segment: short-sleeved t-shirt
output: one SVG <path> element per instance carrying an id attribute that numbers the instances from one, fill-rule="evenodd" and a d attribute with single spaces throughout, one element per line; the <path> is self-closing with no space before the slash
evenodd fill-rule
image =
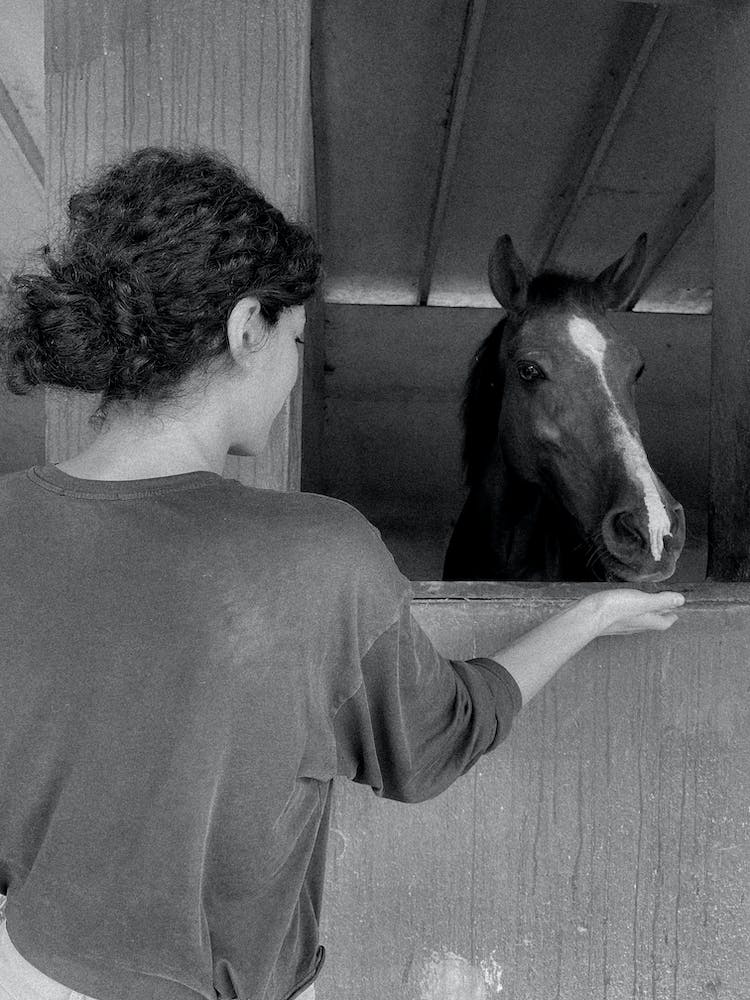
<path id="1" fill-rule="evenodd" d="M 77 991 L 106 1000 L 196 1000 L 201 997 L 279 1000 L 293 996 L 317 976 L 323 956 L 318 935 L 332 781 L 339 774 L 368 785 L 379 795 L 411 802 L 436 796 L 507 735 L 521 695 L 511 676 L 492 660 L 449 661 L 438 653 L 410 615 L 411 590 L 374 528 L 349 505 L 317 495 L 256 490 L 208 471 L 126 482 L 83 480 L 49 465 L 0 477 L 0 888 L 7 897 L 8 933 L 21 954 L 44 973 Z"/>

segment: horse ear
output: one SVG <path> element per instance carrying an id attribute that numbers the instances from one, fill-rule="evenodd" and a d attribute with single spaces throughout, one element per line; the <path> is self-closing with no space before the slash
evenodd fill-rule
<path id="1" fill-rule="evenodd" d="M 647 236 L 645 232 L 640 234 L 632 246 L 622 257 L 606 268 L 599 274 L 594 283 L 598 286 L 604 297 L 607 307 L 613 309 L 621 308 L 626 305 L 640 278 L 646 262 Z"/>
<path id="2" fill-rule="evenodd" d="M 504 235 L 497 240 L 489 258 L 488 269 L 489 282 L 493 293 L 500 304 L 511 313 L 519 313 L 526 307 L 529 280 L 525 266 L 514 249 L 510 236 Z"/>

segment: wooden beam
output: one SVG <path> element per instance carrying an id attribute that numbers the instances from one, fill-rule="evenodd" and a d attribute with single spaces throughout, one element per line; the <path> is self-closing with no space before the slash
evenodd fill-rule
<path id="1" fill-rule="evenodd" d="M 750 581 L 750 393 L 750 286 L 747 280 L 747 263 L 750 258 L 750 177 L 746 168 L 750 158 L 750 132 L 746 126 L 750 112 L 750 5 L 722 10 L 717 18 L 715 149 L 716 164 L 714 230 L 714 288 L 711 375 L 710 453 L 709 465 L 708 576 L 716 581 Z"/>
<path id="2" fill-rule="evenodd" d="M 714 182 L 713 156 L 710 162 L 695 181 L 683 194 L 667 215 L 659 231 L 652 241 L 647 263 L 638 283 L 634 289 L 624 308 L 630 311 L 642 297 L 681 237 L 692 224 L 713 196 Z"/>
<path id="3" fill-rule="evenodd" d="M 666 7 L 672 6 L 685 7 L 697 7 L 705 9 L 707 5 L 711 6 L 718 7 L 724 4 L 733 2 L 733 0 L 620 0 L 620 2 L 646 4 L 653 7 L 656 2 L 659 6 Z M 744 3 L 748 0 L 735 0 L 735 2 Z"/>
<path id="4" fill-rule="evenodd" d="M 423 264 L 418 286 L 418 305 L 427 306 L 437 252 L 440 242 L 447 203 L 458 153 L 459 141 L 476 59 L 487 0 L 468 0 L 457 64 L 449 107 L 446 131 L 438 169 L 437 183 L 430 216 Z"/>
<path id="5" fill-rule="evenodd" d="M 632 99 L 669 15 L 668 10 L 655 10 L 644 24 L 645 32 L 630 65 L 616 69 L 616 76 L 625 78 L 611 107 L 602 106 L 603 117 L 596 127 L 587 126 L 585 134 L 577 144 L 579 150 L 560 188 L 561 194 L 556 197 L 549 215 L 550 221 L 546 238 L 535 269 L 542 270 L 553 262 L 568 235 L 609 150 L 618 127 Z"/>
<path id="6" fill-rule="evenodd" d="M 487 601 L 531 609 L 540 604 L 548 606 L 555 604 L 566 605 L 592 594 L 612 589 L 628 589 L 632 585 L 628 583 L 605 583 L 477 581 L 412 581 L 412 590 L 415 602 L 429 602 L 436 608 L 439 601 Z M 745 584 L 713 584 L 701 581 L 681 585 L 679 589 L 686 596 L 686 605 L 692 609 L 707 609 L 721 604 L 735 608 L 750 607 L 750 588 Z M 643 585 L 640 589 L 655 592 L 665 589 L 663 583 Z"/>
<path id="7" fill-rule="evenodd" d="M 0 76 L 0 113 L 19 148 L 39 184 L 43 189 L 45 181 L 45 168 L 44 159 L 37 145 L 4 82 Z"/>

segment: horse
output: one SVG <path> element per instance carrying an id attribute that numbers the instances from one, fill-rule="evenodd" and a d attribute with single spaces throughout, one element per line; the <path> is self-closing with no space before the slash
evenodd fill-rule
<path id="1" fill-rule="evenodd" d="M 683 507 L 674 500 L 650 465 L 642 443 L 635 403 L 635 386 L 645 367 L 636 345 L 613 329 L 606 312 L 626 304 L 645 265 L 647 235 L 643 232 L 626 253 L 594 278 L 548 270 L 531 279 L 509 236 L 499 237 L 490 255 L 488 273 L 491 290 L 506 313 L 480 345 L 470 366 L 462 409 L 464 431 L 463 460 L 468 494 L 450 538 L 442 573 L 445 580 L 507 580 L 659 582 L 672 576 L 686 537 Z"/>

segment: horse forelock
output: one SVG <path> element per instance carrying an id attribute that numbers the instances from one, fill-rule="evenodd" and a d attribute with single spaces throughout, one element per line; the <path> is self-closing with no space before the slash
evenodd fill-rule
<path id="1" fill-rule="evenodd" d="M 583 276 L 555 271 L 544 271 L 533 279 L 529 285 L 526 312 L 526 316 L 539 309 L 563 308 L 597 314 L 603 313 L 607 307 L 603 292 L 595 282 Z"/>

